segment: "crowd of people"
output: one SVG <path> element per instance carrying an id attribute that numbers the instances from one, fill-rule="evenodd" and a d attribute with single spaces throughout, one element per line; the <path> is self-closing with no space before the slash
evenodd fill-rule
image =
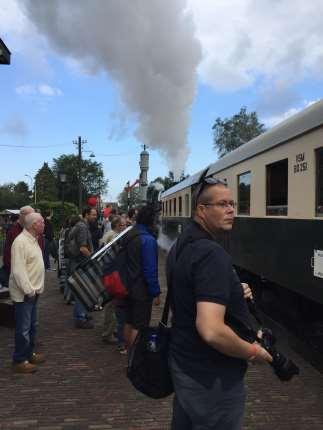
<path id="1" fill-rule="evenodd" d="M 64 224 L 60 232 L 58 260 L 58 276 L 63 276 L 63 283 L 60 284 L 68 303 L 73 305 L 72 318 L 76 329 L 93 329 L 94 325 L 92 317 L 83 304 L 70 290 L 68 279 L 71 274 L 96 251 L 108 243 L 126 228 L 133 225 L 140 234 L 130 243 L 128 269 L 134 276 L 136 294 L 125 299 L 113 299 L 104 308 L 104 320 L 102 334 L 102 341 L 111 345 L 115 344 L 119 352 L 125 355 L 141 326 L 149 325 L 153 301 L 158 306 L 160 290 L 158 278 L 158 255 L 157 242 L 153 230 L 156 212 L 150 207 L 146 206 L 139 210 L 131 209 L 127 212 L 117 213 L 116 209 L 107 207 L 103 214 L 103 219 L 99 220 L 96 208 L 86 207 L 80 215 L 71 216 Z M 44 356 L 34 351 L 37 327 L 37 307 L 38 299 L 44 289 L 45 271 L 57 270 L 51 267 L 50 254 L 50 246 L 54 236 L 54 232 L 50 219 L 50 213 L 38 214 L 29 205 L 20 209 L 20 216 L 8 231 L 4 248 L 4 270 L 10 275 L 9 286 L 10 295 L 15 305 L 16 326 L 15 331 L 15 349 L 13 355 L 13 370 L 18 373 L 34 373 L 37 369 L 37 364 L 44 361 Z M 98 304 L 97 310 L 103 310 Z"/>
<path id="2" fill-rule="evenodd" d="M 167 261 L 167 282 L 171 292 L 172 325 L 169 355 L 169 365 L 175 390 L 172 425 L 173 430 L 208 429 L 237 430 L 241 428 L 245 402 L 244 377 L 248 363 L 271 363 L 272 357 L 260 344 L 244 341 L 228 324 L 225 316 L 229 314 L 248 326 L 251 317 L 245 300 L 252 296 L 249 286 L 240 282 L 234 269 L 230 257 L 217 241 L 218 234 L 231 231 L 234 219 L 234 205 L 231 192 L 225 183 L 212 178 L 201 178 L 192 198 L 192 218 L 170 250 Z M 129 231 L 133 239 L 128 242 L 127 257 L 127 269 L 130 281 L 129 295 L 125 299 L 112 301 L 105 307 L 104 324 L 102 338 L 104 342 L 117 344 L 121 353 L 126 354 L 140 329 L 149 326 L 153 304 L 159 305 L 160 289 L 158 278 L 158 250 L 154 226 L 156 214 L 152 207 L 146 206 L 137 211 L 118 214 L 111 208 L 106 213 L 100 229 L 96 208 L 85 208 L 81 217 L 71 218 L 61 231 L 61 238 L 65 241 L 64 255 L 68 261 L 67 275 L 91 255 L 94 250 L 107 243 L 130 224 L 135 227 Z M 43 355 L 35 351 L 38 300 L 44 288 L 43 234 L 45 226 L 44 219 L 29 206 L 20 209 L 20 216 L 16 226 L 8 234 L 8 245 L 12 253 L 6 252 L 6 264 L 10 271 L 10 293 L 16 309 L 15 349 L 13 355 L 13 371 L 21 373 L 33 373 L 44 359 Z M 93 321 L 80 301 L 74 297 L 73 316 L 75 329 L 93 329 Z"/>

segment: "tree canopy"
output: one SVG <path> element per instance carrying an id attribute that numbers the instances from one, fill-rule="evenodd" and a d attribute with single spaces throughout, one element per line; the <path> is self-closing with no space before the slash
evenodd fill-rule
<path id="1" fill-rule="evenodd" d="M 65 200 L 73 203 L 77 205 L 78 203 L 78 156 L 71 154 L 68 155 L 64 154 L 53 160 L 53 165 L 52 170 L 57 179 L 60 172 L 64 172 L 67 176 L 67 181 L 64 190 Z M 101 195 L 106 191 L 107 187 L 108 181 L 104 180 L 104 175 L 102 167 L 102 164 L 92 160 L 82 159 L 82 192 L 83 202 L 84 204 L 88 196 L 93 195 Z M 61 199 L 61 187 L 59 184 L 60 197 Z"/>
<path id="2" fill-rule="evenodd" d="M 18 209 L 23 206 L 27 205 L 31 203 L 31 193 L 26 182 L 21 181 L 16 184 L 10 183 L 4 184 L 0 186 L 0 210 L 7 209 Z"/>
<path id="3" fill-rule="evenodd" d="M 35 177 L 37 194 L 37 200 L 46 200 L 53 201 L 57 200 L 58 193 L 57 184 L 57 178 L 54 174 L 52 170 L 49 168 L 48 163 L 44 162 L 43 166 L 38 171 Z"/>
<path id="4" fill-rule="evenodd" d="M 221 119 L 220 117 L 217 118 L 212 128 L 213 132 L 213 141 L 214 147 L 217 151 L 220 157 L 222 157 L 233 150 L 266 131 L 264 124 L 263 124 L 258 121 L 257 112 L 252 112 L 248 113 L 246 107 L 242 107 L 239 113 L 234 115 L 230 118 Z"/>
<path id="5" fill-rule="evenodd" d="M 181 174 L 179 180 L 175 180 L 175 177 L 173 172 L 171 171 L 170 170 L 168 176 L 163 177 L 165 178 L 159 177 L 156 178 L 149 184 L 158 183 L 158 182 L 163 185 L 164 189 L 164 191 L 168 189 L 187 178 L 190 175 L 185 175 L 184 171 L 183 170 Z"/>
<path id="6" fill-rule="evenodd" d="M 129 210 L 127 209 L 133 207 L 137 207 L 139 206 L 141 202 L 139 196 L 139 188 L 138 186 L 131 189 L 129 195 L 129 202 L 128 199 L 128 193 L 125 189 L 119 194 L 118 198 L 118 202 L 122 210 Z"/>

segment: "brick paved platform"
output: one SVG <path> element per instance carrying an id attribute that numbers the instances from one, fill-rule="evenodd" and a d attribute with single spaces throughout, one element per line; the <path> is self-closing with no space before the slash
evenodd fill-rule
<path id="1" fill-rule="evenodd" d="M 40 339 L 43 344 L 42 350 L 47 356 L 47 361 L 35 375 L 13 375 L 10 368 L 10 357 L 13 347 L 13 330 L 0 326 L 0 429 L 79 430 L 88 429 L 97 430 L 101 429 L 130 430 L 168 429 L 171 413 L 171 398 L 160 401 L 148 399 L 134 390 L 125 377 L 126 358 L 118 354 L 114 347 L 102 344 L 100 334 L 103 314 L 99 312 L 94 314 L 96 325 L 95 330 L 78 330 L 73 328 L 71 316 L 72 308 L 64 304 L 62 296 L 59 292 L 55 273 L 48 273 L 45 292 L 40 303 Z M 294 353 L 283 349 L 302 367 L 302 375 L 289 383 L 281 383 L 267 366 L 252 366 L 248 372 L 247 381 L 248 396 L 244 430 L 283 430 L 323 430 L 323 375 L 317 372 Z M 158 311 L 156 307 L 154 317 L 158 318 Z M 164 276 L 160 280 L 164 285 Z"/>

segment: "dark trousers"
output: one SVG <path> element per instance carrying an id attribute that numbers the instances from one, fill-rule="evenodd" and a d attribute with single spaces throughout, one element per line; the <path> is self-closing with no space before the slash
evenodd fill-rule
<path id="1" fill-rule="evenodd" d="M 240 430 L 242 426 L 242 421 L 244 412 L 245 394 L 243 380 L 239 379 L 235 381 L 230 380 L 230 376 L 228 375 L 229 382 L 224 376 L 218 377 L 210 376 L 210 374 L 203 372 L 199 374 L 189 375 L 183 372 L 177 364 L 171 359 L 170 361 L 175 393 L 173 407 L 172 430 Z"/>
<path id="2" fill-rule="evenodd" d="M 37 307 L 38 297 L 37 295 L 32 298 L 25 297 L 24 302 L 15 302 L 15 349 L 13 355 L 13 363 L 20 363 L 30 359 L 34 350 L 37 328 Z"/>
<path id="3" fill-rule="evenodd" d="M 44 248 L 44 252 L 43 256 L 45 268 L 46 270 L 49 269 L 50 269 L 50 242 L 49 240 L 45 238 L 44 243 L 45 241 Z"/>
<path id="4" fill-rule="evenodd" d="M 126 311 L 124 306 L 121 306 L 117 304 L 115 307 L 115 312 L 117 323 L 117 335 L 118 345 L 122 346 L 125 344 L 124 333 L 124 329 L 126 318 Z"/>

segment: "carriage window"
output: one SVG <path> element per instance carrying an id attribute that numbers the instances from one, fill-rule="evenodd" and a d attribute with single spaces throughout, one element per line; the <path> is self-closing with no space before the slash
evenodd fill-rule
<path id="1" fill-rule="evenodd" d="M 185 194 L 185 215 L 188 216 L 189 216 L 189 195 L 187 194 Z"/>
<path id="2" fill-rule="evenodd" d="M 176 206 L 176 198 L 174 198 L 173 201 L 173 215 L 176 216 L 176 209 L 177 211 Z"/>
<path id="3" fill-rule="evenodd" d="M 238 214 L 246 215 L 250 215 L 250 188 L 251 176 L 251 172 L 249 171 L 244 173 L 240 175 L 238 175 Z"/>
<path id="4" fill-rule="evenodd" d="M 317 198 L 316 203 L 316 216 L 323 216 L 323 148 L 321 148 L 316 151 L 316 194 Z"/>
<path id="5" fill-rule="evenodd" d="M 267 182 L 267 190 L 266 215 L 272 215 L 276 216 L 283 215 L 287 215 L 288 207 L 288 158 L 280 161 L 266 166 Z"/>
<path id="6" fill-rule="evenodd" d="M 180 195 L 179 200 L 179 216 L 182 216 L 182 198 Z"/>

